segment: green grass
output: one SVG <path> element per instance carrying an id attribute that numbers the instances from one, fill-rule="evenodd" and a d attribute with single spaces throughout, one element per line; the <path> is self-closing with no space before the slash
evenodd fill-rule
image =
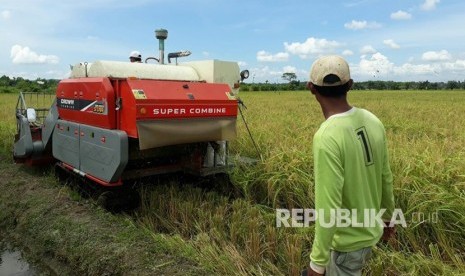
<path id="1" fill-rule="evenodd" d="M 135 228 L 143 230 L 155 239 L 169 239 L 167 250 L 171 252 L 181 251 L 195 259 L 203 267 L 215 274 L 234 275 L 296 275 L 307 264 L 313 237 L 313 228 L 275 228 L 275 208 L 312 208 L 314 204 L 313 179 L 312 138 L 324 118 L 314 97 L 308 92 L 248 92 L 239 94 L 248 108 L 243 111 L 264 160 L 255 166 L 239 166 L 232 173 L 232 181 L 244 196 L 239 198 L 229 198 L 219 193 L 211 192 L 189 186 L 172 185 L 163 183 L 143 192 L 144 203 L 134 218 Z M 379 117 L 386 127 L 394 181 L 394 190 L 397 207 L 403 209 L 409 227 L 399 229 L 395 241 L 375 248 L 375 254 L 366 271 L 368 275 L 422 275 L 433 274 L 452 275 L 465 274 L 465 229 L 465 146 L 465 119 L 463 115 L 464 91 L 354 91 L 349 93 L 349 101 L 355 106 L 368 109 Z M 0 95 L 0 114 L 5 120 L 0 121 L 1 135 L 0 149 L 11 153 L 12 139 L 15 130 L 14 121 L 14 102 L 11 108 L 12 95 Z M 258 158 L 258 154 L 246 132 L 244 124 L 238 118 L 238 138 L 230 144 L 231 154 Z M 414 220 L 420 211 L 431 217 L 437 217 L 437 221 Z"/>

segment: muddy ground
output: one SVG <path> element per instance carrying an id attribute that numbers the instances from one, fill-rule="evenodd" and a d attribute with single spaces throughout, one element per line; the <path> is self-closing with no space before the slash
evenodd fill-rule
<path id="1" fill-rule="evenodd" d="M 93 200 L 81 198 L 76 192 L 57 180 L 51 167 L 37 169 L 14 164 L 11 158 L 0 155 L 0 232 L 28 255 L 28 259 L 42 267 L 49 275 L 57 275 L 210 275 L 210 273 L 198 265 L 196 258 L 189 249 L 178 248 L 172 240 L 177 238 L 169 235 L 155 234 L 136 226 L 129 215 L 124 213 L 114 214 L 102 209 Z"/>

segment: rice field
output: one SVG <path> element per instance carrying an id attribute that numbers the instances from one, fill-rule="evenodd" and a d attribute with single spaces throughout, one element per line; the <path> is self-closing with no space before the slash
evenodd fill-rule
<path id="1" fill-rule="evenodd" d="M 198 262 L 214 274 L 223 275 L 300 275 L 300 271 L 307 265 L 314 232 L 313 226 L 305 228 L 276 228 L 275 208 L 310 208 L 314 207 L 312 156 L 312 138 L 324 118 L 314 97 L 308 92 L 243 92 L 240 96 L 247 107 L 243 112 L 258 146 L 259 154 L 255 149 L 242 121 L 238 117 L 238 138 L 230 144 L 231 155 L 263 158 L 256 166 L 240 165 L 231 172 L 232 181 L 242 196 L 230 197 L 191 186 L 173 185 L 166 183 L 157 183 L 143 193 L 143 204 L 134 217 L 137 226 L 147 229 L 147 233 L 165 233 L 176 236 L 176 247 L 180 250 L 189 250 L 198 256 Z M 382 120 L 387 130 L 388 144 L 394 180 L 396 207 L 402 209 L 408 224 L 406 228 L 398 228 L 396 238 L 388 244 L 381 244 L 374 249 L 374 255 L 365 272 L 370 275 L 465 275 L 465 148 L 464 113 L 465 91 L 350 91 L 348 100 L 352 105 L 370 110 Z M 0 150 L 7 154 L 11 152 L 13 136 L 16 129 L 14 118 L 15 95 L 0 94 Z"/>

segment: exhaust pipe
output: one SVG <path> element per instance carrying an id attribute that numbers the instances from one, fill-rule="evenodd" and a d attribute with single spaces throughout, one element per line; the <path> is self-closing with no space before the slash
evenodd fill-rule
<path id="1" fill-rule="evenodd" d="M 164 41 L 167 37 L 168 35 L 168 31 L 165 29 L 156 29 L 155 32 L 156 37 L 159 41 L 159 62 L 160 64 L 164 64 Z"/>

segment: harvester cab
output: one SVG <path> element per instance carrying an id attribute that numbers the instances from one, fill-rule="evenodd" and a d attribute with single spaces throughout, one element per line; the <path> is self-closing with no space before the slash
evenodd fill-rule
<path id="1" fill-rule="evenodd" d="M 225 173 L 230 166 L 228 156 L 228 142 L 236 137 L 236 122 L 238 111 L 237 95 L 240 82 L 248 76 L 248 71 L 240 72 L 237 62 L 214 60 L 178 62 L 178 58 L 189 55 L 189 51 L 176 52 L 168 54 L 168 65 L 164 61 L 164 41 L 169 33 L 162 28 L 155 31 L 159 42 L 160 57 L 148 57 L 145 63 L 134 63 L 102 60 L 89 63 L 80 63 L 73 66 L 70 77 L 59 82 L 53 103 L 43 121 L 34 120 L 34 111 L 27 104 L 22 93 L 18 101 L 17 114 L 18 132 L 15 139 L 14 150 L 14 161 L 32 164 L 50 160 L 66 171 L 80 175 L 99 185 L 108 187 L 124 185 L 125 181 L 145 176 L 177 172 L 182 172 L 203 176 Z M 148 59 L 154 59 L 158 63 L 148 63 Z M 173 57 L 177 61 L 171 64 Z"/>

